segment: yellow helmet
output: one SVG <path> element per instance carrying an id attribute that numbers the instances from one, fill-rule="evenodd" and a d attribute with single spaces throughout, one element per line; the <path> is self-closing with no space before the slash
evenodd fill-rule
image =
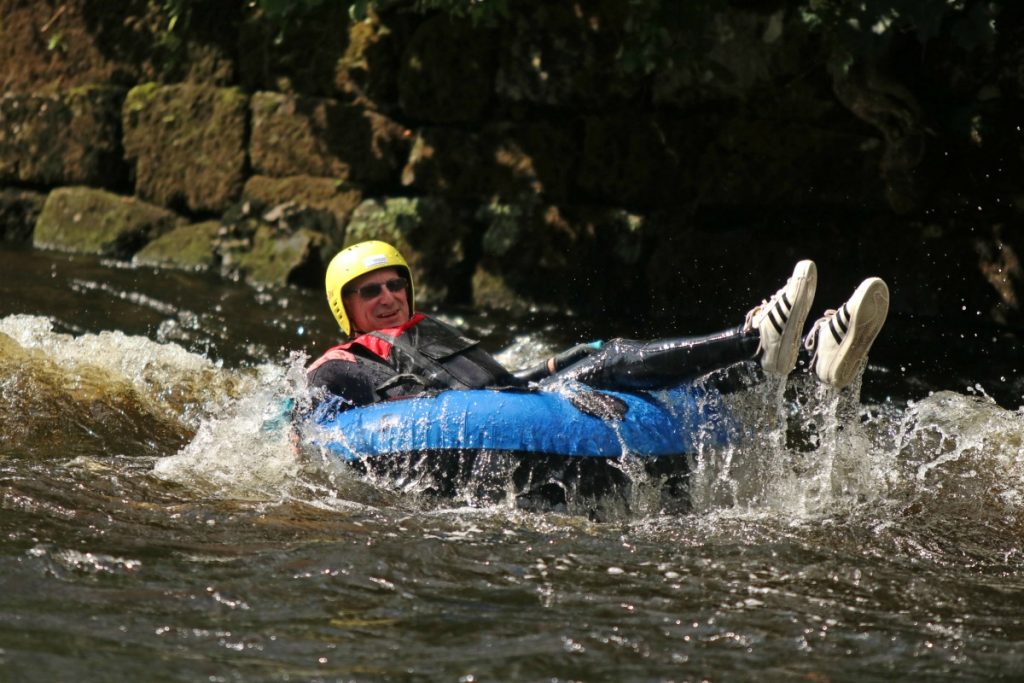
<path id="1" fill-rule="evenodd" d="M 327 268 L 325 279 L 326 294 L 330 308 L 345 335 L 351 335 L 351 324 L 342 299 L 342 291 L 344 287 L 362 275 L 377 270 L 390 267 L 398 269 L 409 280 L 408 293 L 409 315 L 412 316 L 414 311 L 414 290 L 411 271 L 407 263 L 399 251 L 389 244 L 381 241 L 365 241 L 347 247 L 334 256 Z"/>

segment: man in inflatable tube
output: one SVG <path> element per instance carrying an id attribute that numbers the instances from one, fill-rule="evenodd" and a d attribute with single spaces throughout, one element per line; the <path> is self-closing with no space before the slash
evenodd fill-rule
<path id="1" fill-rule="evenodd" d="M 351 407 L 438 390 L 495 387 L 523 387 L 532 382 L 544 383 L 570 379 L 597 389 L 640 390 L 665 388 L 756 357 L 768 375 L 785 376 L 794 369 L 804 326 L 816 288 L 816 265 L 810 260 L 799 261 L 784 287 L 748 312 L 742 325 L 704 336 L 641 341 L 616 339 L 609 342 L 575 346 L 528 370 L 512 373 L 457 329 L 416 310 L 413 277 L 406 260 L 392 245 L 378 241 L 366 241 L 345 248 L 330 261 L 325 280 L 328 303 L 347 340 L 326 352 L 306 370 L 311 388 L 322 388 Z M 889 292 L 880 278 L 868 278 L 859 285 L 850 299 L 838 308 L 826 311 L 806 337 L 805 346 L 814 353 L 810 367 L 821 380 L 841 390 L 855 378 L 888 313 Z"/>

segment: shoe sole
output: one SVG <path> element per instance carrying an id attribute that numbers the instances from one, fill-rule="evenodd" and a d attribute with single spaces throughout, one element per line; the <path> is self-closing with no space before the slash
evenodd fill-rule
<path id="1" fill-rule="evenodd" d="M 869 278 L 859 286 L 847 304 L 848 309 L 851 313 L 850 330 L 837 351 L 828 375 L 833 378 L 831 382 L 838 390 L 850 384 L 861 369 L 862 364 L 886 320 L 889 304 L 889 291 L 884 281 L 878 278 Z"/>
<path id="2" fill-rule="evenodd" d="M 793 299 L 791 309 L 777 346 L 777 352 L 774 359 L 768 358 L 763 364 L 768 371 L 774 374 L 787 375 L 795 368 L 803 329 L 813 301 L 817 282 L 816 266 L 813 261 L 803 260 L 796 265 L 790 280 L 796 279 L 799 283 Z"/>

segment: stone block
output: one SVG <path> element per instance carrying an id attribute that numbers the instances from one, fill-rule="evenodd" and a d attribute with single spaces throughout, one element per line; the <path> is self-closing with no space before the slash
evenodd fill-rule
<path id="1" fill-rule="evenodd" d="M 127 258 L 155 237 L 171 229 L 182 221 L 177 215 L 167 209 L 144 202 L 136 198 L 118 195 L 102 190 L 83 187 L 68 187 L 54 190 L 47 197 L 34 231 L 33 245 L 40 248 Z"/>
<path id="2" fill-rule="evenodd" d="M 408 155 L 411 133 L 389 118 L 357 105 L 343 104 L 333 99 L 300 97 L 262 91 L 252 96 L 252 128 L 250 156 L 253 167 L 260 174 L 278 177 L 296 176 L 304 174 L 372 184 L 397 183 L 401 167 Z"/>
<path id="3" fill-rule="evenodd" d="M 721 118 L 716 131 L 709 132 L 696 164 L 696 189 L 703 206 L 732 207 L 807 207 L 830 206 L 847 208 L 852 211 L 884 209 L 884 188 L 877 171 L 878 151 L 870 145 L 871 138 L 860 131 L 845 131 L 814 123 L 795 123 L 785 120 L 770 120 L 742 115 Z"/>
<path id="4" fill-rule="evenodd" d="M 550 107 L 601 108 L 635 95 L 643 85 L 644 80 L 622 69 L 621 40 L 610 36 L 621 36 L 626 14 L 623 3 L 537 3 L 523 3 L 502 23 L 499 54 L 495 80 L 495 92 L 502 100 Z"/>
<path id="5" fill-rule="evenodd" d="M 297 176 L 285 178 L 273 178 L 265 176 L 253 176 L 246 183 L 243 193 L 243 201 L 252 202 L 264 210 L 264 220 L 272 223 L 284 221 L 285 226 L 295 229 L 303 227 L 323 233 L 339 246 L 342 242 L 345 228 L 353 212 L 363 200 L 363 191 L 357 187 L 329 178 L 320 178 L 308 176 Z"/>
<path id="6" fill-rule="evenodd" d="M 0 80 L 3 92 L 34 93 L 66 90 L 101 83 L 117 84 L 126 88 L 144 81 L 227 83 L 236 81 L 235 66 L 238 50 L 238 25 L 246 4 L 232 1 L 194 2 L 139 0 L 112 2 L 105 0 L 62 0 L 56 3 L 21 0 L 0 0 Z M 175 13 L 184 13 L 175 24 L 171 23 Z"/>
<path id="7" fill-rule="evenodd" d="M 346 230 L 345 246 L 368 240 L 382 240 L 395 246 L 408 261 L 415 281 L 418 301 L 463 303 L 468 301 L 471 289 L 470 280 L 472 267 L 467 256 L 468 245 L 472 232 L 469 222 L 442 199 L 427 197 L 366 200 L 355 211 Z"/>
<path id="8" fill-rule="evenodd" d="M 137 265 L 162 266 L 170 266 L 184 269 L 197 270 L 207 269 L 216 263 L 216 242 L 221 226 L 219 221 L 206 221 L 204 222 L 179 226 L 155 238 L 134 255 L 132 262 Z"/>
<path id="9" fill-rule="evenodd" d="M 799 13 L 780 9 L 770 13 L 753 6 L 749 9 L 726 7 L 709 15 L 705 20 L 693 25 L 692 54 L 676 62 L 675 68 L 658 70 L 653 74 L 652 95 L 655 104 L 682 107 L 691 107 L 720 102 L 742 102 L 764 94 L 770 95 L 771 100 L 785 99 L 789 92 L 780 92 L 779 82 L 788 82 L 785 91 L 792 90 L 792 75 L 806 68 L 808 51 L 813 49 L 811 33 Z"/>
<path id="10" fill-rule="evenodd" d="M 322 251 L 327 239 L 323 234 L 305 229 L 284 233 L 266 225 L 261 225 L 256 230 L 252 240 L 252 250 L 238 257 L 237 267 L 242 271 L 247 282 L 256 285 L 267 285 L 282 286 L 288 284 L 311 284 L 310 280 L 322 281 L 325 266 Z"/>
<path id="11" fill-rule="evenodd" d="M 120 108 L 124 90 L 102 87 L 89 87 L 51 95 L 6 95 L 0 98 L 0 182 L 17 182 L 41 185 L 66 185 L 85 184 L 110 188 L 120 186 L 126 170 L 121 159 Z"/>
<path id="12" fill-rule="evenodd" d="M 643 218 L 618 209 L 590 206 L 562 206 L 543 204 L 492 204 L 480 208 L 476 217 L 484 226 L 480 258 L 474 278 L 473 301 L 475 305 L 523 312 L 532 309 L 606 315 L 635 313 L 636 296 L 643 288 L 642 261 L 646 257 Z"/>
<path id="13" fill-rule="evenodd" d="M 585 118 L 582 150 L 577 182 L 590 201 L 601 202 L 610 201 L 618 205 L 651 207 L 686 204 L 694 199 L 696 188 L 696 171 L 700 154 L 706 144 L 707 123 L 697 118 L 683 119 L 676 115 L 634 111 Z"/>
<path id="14" fill-rule="evenodd" d="M 473 122 L 481 119 L 493 96 L 495 65 L 495 37 L 488 28 L 471 25 L 470 21 L 455 19 L 440 13 L 419 26 L 413 34 L 403 54 L 398 77 L 398 98 L 402 111 L 410 118 L 437 123 Z"/>
<path id="15" fill-rule="evenodd" d="M 468 132 L 452 127 L 432 127 L 419 130 L 402 175 L 402 184 L 417 189 L 418 194 L 447 194 L 460 197 L 495 198 L 509 201 L 525 195 L 540 195 L 553 200 L 568 198 L 574 180 L 573 173 L 578 157 L 577 135 L 570 125 L 561 126 L 548 123 L 517 124 L 503 123 L 490 125 L 476 132 Z"/>
<path id="16" fill-rule="evenodd" d="M 370 12 L 366 20 L 348 23 L 348 41 L 344 52 L 335 66 L 335 87 L 336 91 L 361 103 L 372 104 L 373 108 L 383 110 L 396 106 L 398 101 L 398 77 L 403 49 L 416 25 L 421 21 L 419 16 L 408 12 L 394 11 L 381 14 Z"/>
<path id="17" fill-rule="evenodd" d="M 270 18 L 262 11 L 251 11 L 241 24 L 238 38 L 240 55 L 239 66 L 241 84 L 249 92 L 269 90 L 320 96 L 331 96 L 334 92 L 335 68 L 346 48 L 346 28 L 350 23 L 345 2 L 295 2 L 290 4 L 287 20 Z"/>
<path id="18" fill-rule="evenodd" d="M 126 97 L 123 108 L 125 156 L 132 166 L 136 193 L 143 198 L 163 205 L 197 212 L 222 211 L 239 197 L 245 179 L 248 97 L 237 88 L 219 88 L 196 85 L 170 85 L 146 84 L 132 89 Z"/>

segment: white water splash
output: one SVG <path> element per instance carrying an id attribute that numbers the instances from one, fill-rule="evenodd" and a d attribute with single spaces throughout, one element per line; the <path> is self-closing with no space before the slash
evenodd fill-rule
<path id="1" fill-rule="evenodd" d="M 52 364 L 69 387 L 86 380 L 102 389 L 127 382 L 150 412 L 174 419 L 194 428 L 204 416 L 218 413 L 227 402 L 251 390 L 251 375 L 241 372 L 224 370 L 221 365 L 172 343 L 159 343 L 140 336 L 130 336 L 118 331 L 112 331 L 76 336 L 54 332 L 50 318 L 25 315 L 12 315 L 0 320 L 0 332 L 9 336 L 25 350 L 36 355 L 39 360 Z"/>
<path id="2" fill-rule="evenodd" d="M 749 429 L 738 445 L 698 452 L 691 481 L 692 508 L 699 514 L 722 516 L 779 515 L 795 521 L 843 513 L 859 506 L 905 505 L 914 501 L 942 505 L 952 501 L 986 500 L 1016 515 L 1024 506 L 1024 409 L 1012 411 L 1001 408 L 989 396 L 939 392 L 904 408 L 886 404 L 867 407 L 859 402 L 860 380 L 840 393 L 807 377 L 791 377 L 785 392 L 774 391 L 768 384 L 730 398 L 737 416 Z M 773 413 L 784 418 L 773 422 Z"/>
<path id="3" fill-rule="evenodd" d="M 875 442 L 862 423 L 862 415 L 867 409 L 859 403 L 859 380 L 841 393 L 809 377 L 797 375 L 784 382 L 770 380 L 729 397 L 731 407 L 745 428 L 739 443 L 723 448 L 700 449 L 695 459 L 690 488 L 694 512 L 707 513 L 729 510 L 741 514 L 761 514 L 768 512 L 798 518 L 827 514 L 841 507 L 884 498 L 887 494 L 887 480 L 883 474 L 891 468 L 892 454 Z"/>
<path id="4" fill-rule="evenodd" d="M 193 440 L 174 455 L 158 460 L 152 471 L 157 477 L 209 492 L 220 497 L 239 499 L 281 499 L 287 496 L 302 467 L 298 434 L 291 426 L 292 410 L 303 410 L 308 403 L 304 366 L 306 357 L 295 353 L 286 366 L 265 364 L 256 369 L 256 379 L 250 392 L 232 402 L 217 415 L 203 419 Z"/>
<path id="5" fill-rule="evenodd" d="M 969 395 L 943 391 L 911 404 L 902 419 L 893 449 L 900 455 L 901 485 L 925 496 L 973 496 L 988 498 L 994 497 L 1015 512 L 1024 506 L 1024 408 L 1014 411 L 1003 409 L 984 393 Z"/>

